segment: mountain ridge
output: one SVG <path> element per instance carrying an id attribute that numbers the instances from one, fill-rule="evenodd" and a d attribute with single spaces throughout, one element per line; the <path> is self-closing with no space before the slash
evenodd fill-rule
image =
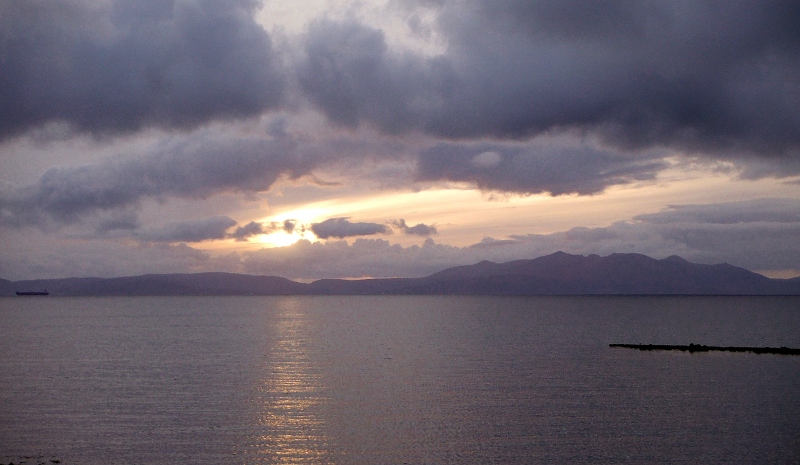
<path id="1" fill-rule="evenodd" d="M 12 281 L 0 279 L 0 296 L 14 295 L 15 291 L 48 290 L 54 296 L 240 295 L 641 295 L 800 295 L 800 278 L 774 279 L 728 264 L 695 264 L 675 255 L 662 259 L 631 253 L 617 253 L 602 257 L 594 254 L 586 256 L 558 252 L 541 257 L 497 263 L 484 260 L 475 264 L 451 267 L 421 278 L 376 278 L 359 280 L 323 279 L 307 283 L 296 282 L 283 277 L 217 272 L 171 274 L 155 274 L 110 278 L 67 278 Z"/>

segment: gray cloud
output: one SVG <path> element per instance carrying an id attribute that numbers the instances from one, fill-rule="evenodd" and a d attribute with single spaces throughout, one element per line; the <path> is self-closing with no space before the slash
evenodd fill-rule
<path id="1" fill-rule="evenodd" d="M 485 237 L 480 241 L 470 246 L 471 249 L 490 248 L 499 246 L 512 245 L 517 243 L 517 241 L 512 239 L 506 239 L 500 240 L 490 237 Z"/>
<path id="2" fill-rule="evenodd" d="M 689 258 L 696 258 L 705 261 L 717 260 L 731 263 L 751 269 L 799 269 L 800 251 L 797 246 L 800 241 L 800 222 L 779 224 L 769 223 L 720 225 L 669 226 L 656 229 L 664 241 L 672 241 L 690 250 Z"/>
<path id="3" fill-rule="evenodd" d="M 775 198 L 705 205 L 682 205 L 672 206 L 662 212 L 635 217 L 662 239 L 676 244 L 691 251 L 688 255 L 706 261 L 717 259 L 753 269 L 800 269 L 800 251 L 797 246 L 800 242 L 800 206 L 796 199 Z"/>
<path id="4" fill-rule="evenodd" d="M 354 223 L 349 221 L 348 218 L 331 218 L 319 223 L 312 223 L 309 228 L 319 239 L 337 238 L 341 238 L 391 233 L 391 230 L 384 224 L 361 222 Z"/>
<path id="5" fill-rule="evenodd" d="M 391 234 L 393 229 L 384 224 L 360 222 L 354 223 L 347 218 L 331 218 L 319 223 L 313 223 L 309 225 L 300 224 L 295 220 L 286 220 L 281 223 L 275 222 L 265 223 L 251 222 L 243 226 L 238 227 L 228 235 L 238 241 L 245 241 L 254 235 L 267 234 L 279 230 L 291 234 L 296 230 L 300 231 L 311 230 L 320 239 L 356 237 L 380 234 Z M 390 222 L 392 226 L 396 228 L 404 234 L 410 235 L 427 236 L 437 233 L 435 226 L 426 225 L 421 223 L 413 226 L 408 226 L 405 220 L 401 219 Z"/>
<path id="6" fill-rule="evenodd" d="M 122 231 L 128 232 L 137 230 L 141 228 L 141 223 L 136 212 L 124 209 L 119 211 L 113 211 L 106 215 L 99 215 L 95 227 L 95 232 L 101 235 Z"/>
<path id="7" fill-rule="evenodd" d="M 108 211 L 129 209 L 145 199 L 165 199 L 171 197 L 202 199 L 221 192 L 252 191 L 267 190 L 281 175 L 298 176 L 304 174 L 313 167 L 315 163 L 298 155 L 295 143 L 291 139 L 279 134 L 271 138 L 237 137 L 233 135 L 220 135 L 212 131 L 202 131 L 189 136 L 174 139 L 168 143 L 157 145 L 138 158 L 128 157 L 111 158 L 99 163 L 79 166 L 54 167 L 45 172 L 35 184 L 0 191 L 0 224 L 15 226 L 35 225 L 41 227 L 48 227 L 79 222 L 86 216 Z"/>
<path id="8" fill-rule="evenodd" d="M 771 223 L 800 223 L 800 202 L 794 199 L 776 198 L 765 198 L 745 201 L 706 205 L 702 204 L 684 205 L 674 205 L 661 212 L 650 214 L 637 215 L 634 219 L 657 224 L 670 224 L 687 223 L 727 225 L 731 224 L 760 222 Z"/>
<path id="9" fill-rule="evenodd" d="M 635 222 L 621 222 L 604 228 L 574 228 L 564 232 L 547 235 L 514 236 L 517 241 L 575 253 L 590 253 L 607 254 L 617 252 L 636 252 L 662 258 L 675 253 L 689 260 L 704 263 L 728 263 L 754 270 L 800 269 L 800 251 L 796 248 L 800 240 L 800 219 L 796 199 L 759 199 L 750 201 L 696 205 L 683 205 L 673 206 L 662 212 L 637 216 Z"/>
<path id="10" fill-rule="evenodd" d="M 282 228 L 285 232 L 290 233 L 291 233 L 297 228 L 297 224 L 296 220 L 288 219 L 283 222 Z"/>
<path id="11" fill-rule="evenodd" d="M 453 181 L 468 182 L 482 189 L 533 193 L 546 192 L 556 195 L 569 193 L 592 194 L 600 192 L 609 186 L 653 179 L 659 171 L 666 166 L 658 154 L 636 157 L 624 155 L 577 142 L 568 144 L 556 143 L 536 139 L 526 144 L 471 143 L 443 143 L 422 151 L 418 161 L 418 176 L 420 180 L 432 180 L 445 179 Z"/>
<path id="12" fill-rule="evenodd" d="M 249 117 L 275 107 L 283 100 L 285 79 L 276 62 L 269 35 L 252 19 L 259 2 L 252 0 L 114 0 L 110 2 L 83 2 L 71 0 L 9 0 L 0 5 L 0 108 L 0 139 L 21 132 L 49 121 L 65 121 L 77 130 L 98 133 L 116 133 L 150 126 L 173 127 L 193 127 L 213 119 Z"/>
<path id="13" fill-rule="evenodd" d="M 166 273 L 212 271 L 235 271 L 238 261 L 232 262 L 225 257 L 214 258 L 209 253 L 192 248 L 184 243 L 174 244 L 137 241 L 133 244 L 124 245 L 116 241 L 99 239 L 88 241 L 83 238 L 54 238 L 35 229 L 26 231 L 6 230 L 1 232 L 3 243 L 15 245 L 3 249 L 0 264 L 0 276 L 9 279 L 76 277 L 108 277 L 138 275 L 148 273 Z"/>
<path id="14" fill-rule="evenodd" d="M 237 241 L 247 241 L 249 237 L 258 235 L 263 234 L 270 231 L 270 227 L 262 223 L 252 221 L 246 225 L 237 227 L 235 231 L 230 235 Z"/>
<path id="15" fill-rule="evenodd" d="M 404 219 L 400 219 L 391 222 L 392 225 L 400 230 L 404 234 L 410 235 L 414 235 L 426 237 L 437 233 L 437 228 L 432 225 L 427 225 L 423 223 L 419 223 L 413 226 L 408 226 Z"/>
<path id="16" fill-rule="evenodd" d="M 439 25 L 449 44 L 443 55 L 431 58 L 388 48 L 382 32 L 359 24 L 323 22 L 313 25 L 306 39 L 305 56 L 299 68 L 300 82 L 308 98 L 332 120 L 343 125 L 372 124 L 392 133 L 418 130 L 451 138 L 524 138 L 554 130 L 574 129 L 596 133 L 607 142 L 624 149 L 663 146 L 722 155 L 747 153 L 762 156 L 796 158 L 800 149 L 800 36 L 800 9 L 796 2 L 778 0 L 715 2 L 695 2 L 610 0 L 591 5 L 573 1 L 487 0 L 468 5 L 458 1 L 439 2 Z"/>
<path id="17" fill-rule="evenodd" d="M 263 234 L 267 234 L 280 230 L 290 234 L 296 229 L 304 231 L 306 227 L 302 226 L 298 226 L 295 220 L 286 220 L 281 223 L 278 222 L 262 223 L 252 221 L 246 225 L 237 227 L 236 230 L 229 235 L 237 241 L 247 241 L 250 237 Z"/>
<path id="18" fill-rule="evenodd" d="M 219 216 L 215 217 L 194 220 L 179 222 L 171 222 L 161 227 L 145 229 L 136 233 L 136 237 L 142 240 L 153 242 L 163 242 L 167 243 L 184 242 L 200 242 L 208 240 L 215 240 L 227 237 L 226 231 L 237 224 L 236 221 L 226 216 Z"/>

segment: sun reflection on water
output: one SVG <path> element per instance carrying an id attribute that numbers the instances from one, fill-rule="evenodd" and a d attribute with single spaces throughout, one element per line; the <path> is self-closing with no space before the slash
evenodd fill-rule
<path id="1" fill-rule="evenodd" d="M 258 410 L 260 416 L 258 420 L 264 433 L 254 440 L 253 449 L 246 454 L 260 461 L 283 464 L 332 463 L 330 441 L 326 434 L 326 425 L 319 412 L 326 400 L 321 373 L 314 365 L 309 355 L 308 340 L 309 336 L 308 317 L 294 298 L 286 298 L 276 302 L 278 313 L 272 332 L 265 374 L 261 382 Z"/>

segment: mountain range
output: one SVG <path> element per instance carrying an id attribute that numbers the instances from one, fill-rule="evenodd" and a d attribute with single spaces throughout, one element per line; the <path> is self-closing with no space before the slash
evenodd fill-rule
<path id="1" fill-rule="evenodd" d="M 559 252 L 542 257 L 499 263 L 484 261 L 471 265 L 449 268 L 425 277 L 345 280 L 341 279 L 325 279 L 307 283 L 296 282 L 282 277 L 215 272 L 183 274 L 157 274 L 112 278 L 72 278 L 13 281 L 0 279 L 0 296 L 15 295 L 15 291 L 29 291 L 46 290 L 54 296 L 136 296 L 159 295 L 800 295 L 800 277 L 789 279 L 772 279 L 745 269 L 727 264 L 708 265 L 691 263 L 676 255 L 658 260 L 639 254 L 614 254 L 603 257 L 596 255 L 582 256 Z"/>

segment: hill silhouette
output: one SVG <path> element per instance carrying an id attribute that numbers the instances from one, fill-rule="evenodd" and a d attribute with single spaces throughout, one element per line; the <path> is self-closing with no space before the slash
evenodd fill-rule
<path id="1" fill-rule="evenodd" d="M 325 279 L 307 283 L 299 283 L 282 277 L 249 275 L 230 273 L 160 274 L 112 278 L 72 278 L 17 281 L 0 280 L 0 295 L 14 295 L 15 290 L 48 290 L 51 295 L 76 296 L 195 295 L 504 295 L 800 295 L 800 278 L 774 279 L 728 264 L 707 265 L 691 263 L 678 256 L 657 260 L 640 254 L 614 254 L 603 257 L 596 255 L 582 256 L 558 252 L 544 257 L 500 263 L 484 261 L 471 265 L 449 268 L 423 278 L 394 278 L 351 280 Z"/>

